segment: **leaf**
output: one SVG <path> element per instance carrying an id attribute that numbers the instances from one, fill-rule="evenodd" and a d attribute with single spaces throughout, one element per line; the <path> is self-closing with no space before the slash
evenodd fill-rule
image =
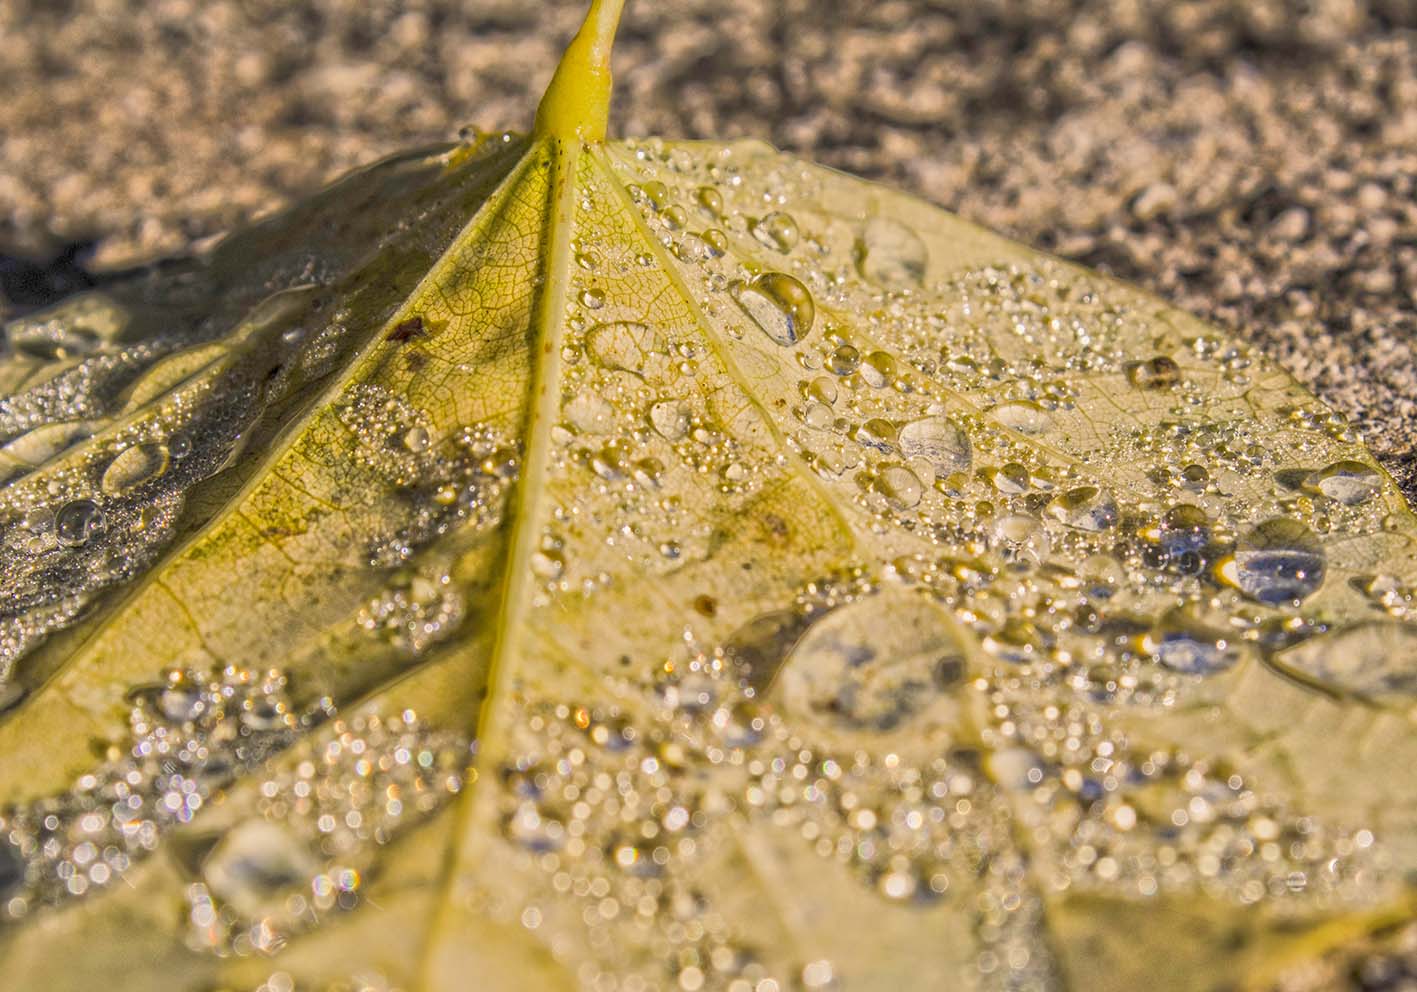
<path id="1" fill-rule="evenodd" d="M 528 138 L 495 134 L 382 162 L 223 244 L 198 264 L 11 323 L 1 374 L 4 713 L 0 717 L 0 967 L 13 988 L 203 989 L 300 988 L 758 988 L 1042 987 L 1199 989 L 1272 982 L 1288 967 L 1410 918 L 1414 854 L 1414 518 L 1346 426 L 1260 353 L 1137 291 L 1003 240 L 922 202 L 749 143 L 603 142 L 607 5 L 594 8 Z"/>

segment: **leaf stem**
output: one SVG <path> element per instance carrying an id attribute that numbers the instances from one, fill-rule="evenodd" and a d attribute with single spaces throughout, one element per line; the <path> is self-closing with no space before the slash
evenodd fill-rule
<path id="1" fill-rule="evenodd" d="M 590 143 L 603 141 L 606 133 L 613 80 L 610 67 L 611 51 L 625 0 L 592 0 L 583 24 L 566 49 L 538 108 L 534 128 L 534 137 L 574 140 Z"/>

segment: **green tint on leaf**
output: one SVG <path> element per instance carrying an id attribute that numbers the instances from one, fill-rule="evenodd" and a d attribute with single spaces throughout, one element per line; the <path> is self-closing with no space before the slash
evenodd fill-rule
<path id="1" fill-rule="evenodd" d="M 1416 520 L 1345 424 L 1255 350 L 1137 291 L 1010 243 L 917 200 L 749 143 L 583 142 L 549 128 L 539 137 L 490 136 L 383 162 L 221 245 L 197 264 L 10 323 L 0 372 L 0 976 L 21 989 L 544 989 L 1259 988 L 1348 943 L 1410 919 L 1416 851 Z"/>

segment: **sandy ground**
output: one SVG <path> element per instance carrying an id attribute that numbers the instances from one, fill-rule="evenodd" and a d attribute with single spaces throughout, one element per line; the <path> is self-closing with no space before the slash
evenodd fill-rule
<path id="1" fill-rule="evenodd" d="M 753 134 L 850 171 L 897 184 L 1017 237 L 1130 278 L 1263 344 L 1323 397 L 1354 419 L 1411 496 L 1417 489 L 1417 4 L 1411 0 L 647 0 L 633 0 L 617 56 L 620 82 L 615 126 L 621 133 L 727 137 Z M 561 46 L 581 15 L 579 0 L 0 0 L 0 247 L 40 254 L 75 236 L 100 236 L 97 264 L 116 265 L 157 253 L 181 251 L 354 165 L 413 142 L 450 137 L 461 124 L 525 127 Z"/>

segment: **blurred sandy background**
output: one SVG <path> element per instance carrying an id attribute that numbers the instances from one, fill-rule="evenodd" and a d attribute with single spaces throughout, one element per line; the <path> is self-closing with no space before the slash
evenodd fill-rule
<path id="1" fill-rule="evenodd" d="M 1130 278 L 1263 344 L 1330 402 L 1355 419 L 1412 496 L 1417 482 L 1417 0 L 661 0 L 633 0 L 617 52 L 619 133 L 763 138 L 847 170 L 900 185 L 1009 234 Z M 376 156 L 412 143 L 450 138 L 461 124 L 526 127 L 560 49 L 583 12 L 579 0 L 0 0 L 0 250 L 41 256 L 74 237 L 99 236 L 98 266 L 178 251 Z"/>

